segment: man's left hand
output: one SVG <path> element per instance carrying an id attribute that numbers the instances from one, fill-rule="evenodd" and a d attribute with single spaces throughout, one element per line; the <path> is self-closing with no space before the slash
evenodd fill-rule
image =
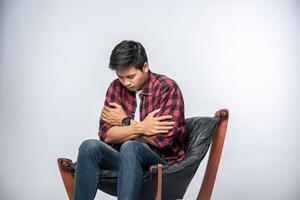
<path id="1" fill-rule="evenodd" d="M 106 106 L 104 106 L 101 113 L 101 119 L 108 123 L 112 125 L 121 126 L 122 124 L 122 120 L 127 117 L 127 116 L 122 107 L 122 106 L 116 103 L 110 103 L 108 104 L 112 107 Z"/>

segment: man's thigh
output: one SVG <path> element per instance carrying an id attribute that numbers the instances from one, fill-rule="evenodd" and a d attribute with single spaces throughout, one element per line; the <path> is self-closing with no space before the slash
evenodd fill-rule
<path id="1" fill-rule="evenodd" d="M 100 168 L 105 169 L 116 170 L 118 169 L 119 153 L 118 151 L 117 151 L 109 145 L 100 140 L 94 139 L 90 139 L 85 141 L 81 144 L 80 148 L 85 148 L 85 150 L 88 150 L 89 154 L 93 154 L 92 157 L 96 159 L 95 161 L 97 162 L 100 167 Z M 78 165 L 78 161 L 71 166 L 75 172 L 76 170 L 76 166 Z"/>
<path id="2" fill-rule="evenodd" d="M 107 144 L 100 140 L 99 139 L 100 144 L 102 159 L 100 164 L 100 168 L 105 169 L 113 170 L 117 170 L 118 168 L 119 156 L 119 152 L 116 150 L 111 146 Z"/>
<path id="3" fill-rule="evenodd" d="M 138 161 L 140 161 L 142 166 L 144 170 L 149 170 L 149 168 L 151 165 L 155 165 L 159 163 L 160 163 L 164 165 L 168 163 L 163 159 L 155 152 L 147 146 L 140 142 L 135 140 L 130 140 L 123 143 L 120 150 L 120 156 L 129 157 L 129 158 L 125 160 Z"/>

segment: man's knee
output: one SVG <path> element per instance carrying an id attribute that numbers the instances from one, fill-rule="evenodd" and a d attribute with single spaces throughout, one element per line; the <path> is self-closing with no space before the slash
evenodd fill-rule
<path id="1" fill-rule="evenodd" d="M 101 150 L 101 143 L 102 141 L 95 139 L 90 139 L 83 141 L 80 146 L 79 148 L 79 152 L 81 153 L 88 154 L 92 154 Z"/>
<path id="2" fill-rule="evenodd" d="M 133 159 L 135 159 L 139 156 L 141 155 L 141 149 L 143 145 L 140 142 L 132 140 L 130 140 L 123 143 L 120 149 L 120 157 L 124 158 L 125 157 Z"/>

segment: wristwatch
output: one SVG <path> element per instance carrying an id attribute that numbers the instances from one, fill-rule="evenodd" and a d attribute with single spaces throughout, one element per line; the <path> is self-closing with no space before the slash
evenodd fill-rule
<path id="1" fill-rule="evenodd" d="M 130 124 L 131 118 L 129 117 L 125 117 L 122 121 L 122 126 L 129 126 Z"/>

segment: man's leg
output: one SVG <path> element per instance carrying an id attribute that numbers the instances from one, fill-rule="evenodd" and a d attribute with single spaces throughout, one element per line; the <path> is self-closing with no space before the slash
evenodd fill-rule
<path id="1" fill-rule="evenodd" d="M 118 152 L 110 146 L 99 140 L 95 139 L 90 139 L 83 142 L 80 147 L 79 150 L 76 167 L 75 176 L 75 182 L 74 189 L 73 200 L 93 200 L 97 192 L 97 189 L 100 178 L 100 169 L 103 168 L 115 170 L 118 168 L 119 152 Z"/>
<path id="2" fill-rule="evenodd" d="M 118 171 L 119 169 L 118 176 L 118 185 L 117 190 L 118 196 L 118 200 L 137 200 L 139 199 L 143 181 L 143 170 L 149 170 L 150 165 L 151 166 L 159 163 L 166 164 L 166 161 L 161 158 L 153 151 L 138 141 L 130 140 L 123 143 L 120 150 L 119 164 Z"/>

